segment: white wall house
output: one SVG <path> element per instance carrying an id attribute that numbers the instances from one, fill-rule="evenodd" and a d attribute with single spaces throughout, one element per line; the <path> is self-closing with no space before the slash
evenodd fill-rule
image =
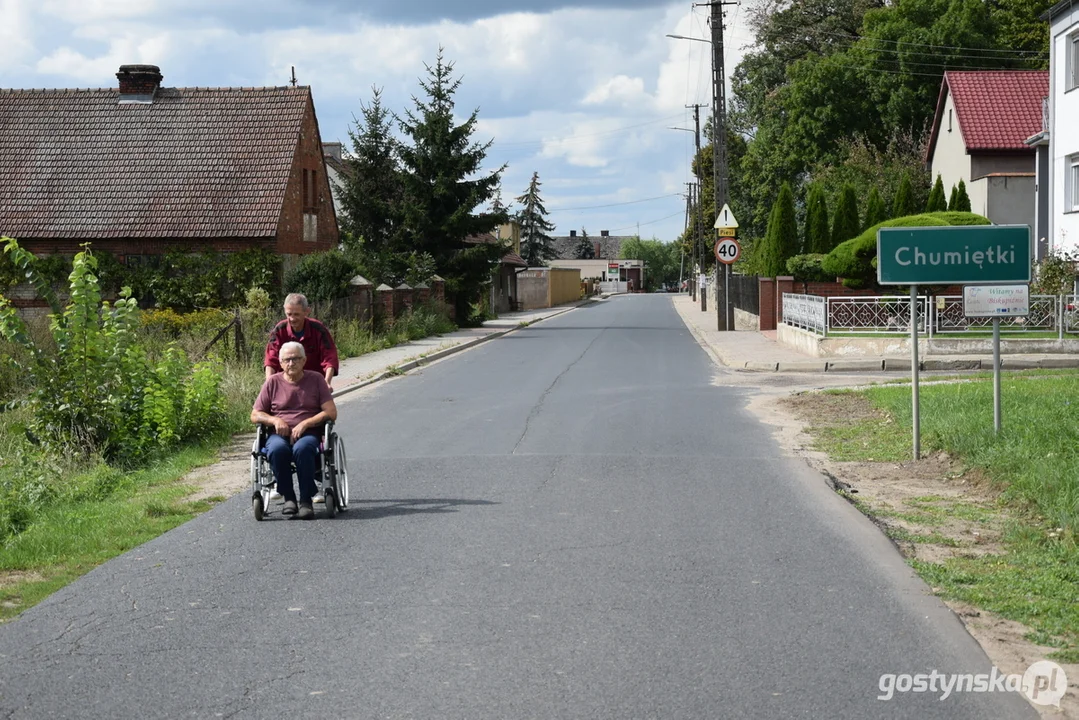
<path id="1" fill-rule="evenodd" d="M 1026 224 L 1034 228 L 1036 222 L 1035 201 L 1035 149 L 1024 141 L 1042 129 L 1042 104 L 1048 90 L 1048 71 L 947 71 L 943 78 L 926 157 L 933 182 L 940 175 L 947 198 L 960 180 L 964 181 L 973 212 L 983 215 L 996 224 Z"/>
<path id="2" fill-rule="evenodd" d="M 1051 250 L 1079 254 L 1079 0 L 1061 0 L 1041 17 L 1050 22 L 1049 159 L 1049 242 Z"/>

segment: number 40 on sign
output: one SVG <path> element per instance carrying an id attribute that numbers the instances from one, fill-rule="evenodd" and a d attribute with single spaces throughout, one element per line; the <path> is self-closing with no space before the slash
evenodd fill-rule
<path id="1" fill-rule="evenodd" d="M 714 251 L 716 257 L 719 262 L 729 265 L 734 263 L 739 259 L 741 251 L 740 244 L 732 237 L 720 237 L 716 242 Z"/>

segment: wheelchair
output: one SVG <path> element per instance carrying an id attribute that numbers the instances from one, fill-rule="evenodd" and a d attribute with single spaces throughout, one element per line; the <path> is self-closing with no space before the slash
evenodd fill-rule
<path id="1" fill-rule="evenodd" d="M 327 421 L 323 427 L 323 436 L 319 447 L 315 478 L 316 485 L 325 498 L 325 507 L 329 518 L 348 509 L 349 491 L 346 450 L 331 421 Z M 272 427 L 259 424 L 251 453 L 252 508 L 256 521 L 261 521 L 269 511 L 269 499 L 276 482 L 267 456 L 263 450 L 267 438 L 273 431 Z"/>

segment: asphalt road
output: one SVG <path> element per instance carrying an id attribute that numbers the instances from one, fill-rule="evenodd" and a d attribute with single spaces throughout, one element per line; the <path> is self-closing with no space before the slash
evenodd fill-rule
<path id="1" fill-rule="evenodd" d="M 339 424 L 350 454 L 354 508 L 333 520 L 289 521 L 276 514 L 256 524 L 246 493 L 87 575 L 0 629 L 0 718 L 340 717 L 345 718 L 1035 718 L 1032 708 L 1016 695 L 907 693 L 878 701 L 884 673 L 989 673 L 991 663 L 957 620 L 913 574 L 882 535 L 798 459 L 786 456 L 744 405 L 754 388 L 716 382 L 717 371 L 663 295 L 620 298 L 575 310 L 343 399 Z"/>

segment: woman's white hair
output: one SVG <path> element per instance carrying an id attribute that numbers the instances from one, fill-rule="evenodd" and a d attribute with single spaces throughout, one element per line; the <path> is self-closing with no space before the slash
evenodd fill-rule
<path id="1" fill-rule="evenodd" d="M 306 353 L 302 344 L 294 341 L 289 341 L 282 345 L 279 351 L 279 357 L 284 354 L 286 350 L 293 350 L 298 351 L 300 357 L 306 358 Z"/>

